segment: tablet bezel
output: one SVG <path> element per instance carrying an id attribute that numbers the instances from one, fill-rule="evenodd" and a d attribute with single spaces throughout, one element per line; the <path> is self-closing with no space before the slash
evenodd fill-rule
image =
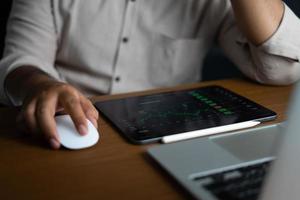
<path id="1" fill-rule="evenodd" d="M 127 101 L 136 101 L 141 98 L 149 97 L 153 97 L 162 95 L 166 95 L 182 93 L 186 93 L 194 90 L 198 90 L 212 88 L 218 88 L 230 93 L 246 101 L 250 102 L 255 105 L 266 111 L 264 115 L 250 117 L 244 120 L 235 122 L 236 123 L 244 121 L 256 120 L 259 121 L 269 121 L 275 119 L 278 115 L 273 111 L 257 103 L 230 90 L 220 86 L 213 85 L 211 86 L 207 86 L 188 89 L 176 91 L 166 92 L 151 94 L 138 96 L 122 98 L 118 99 L 102 101 L 95 102 L 95 106 L 106 119 L 116 128 L 122 133 L 121 135 L 125 136 L 131 143 L 138 144 L 143 144 L 160 141 L 163 136 L 182 133 L 182 132 L 178 131 L 171 134 L 159 133 L 150 133 L 144 134 L 133 132 L 128 131 L 128 128 L 124 127 L 119 123 L 116 123 L 117 120 L 113 117 L 114 113 L 111 112 L 116 112 L 114 108 L 108 109 L 103 108 L 109 104 L 110 107 L 115 103 L 115 108 L 118 102 Z M 187 130 L 189 131 L 198 130 L 203 128 L 197 128 L 199 129 Z M 222 126 L 227 124 L 219 124 Z M 120 104 L 117 105 L 120 106 Z"/>

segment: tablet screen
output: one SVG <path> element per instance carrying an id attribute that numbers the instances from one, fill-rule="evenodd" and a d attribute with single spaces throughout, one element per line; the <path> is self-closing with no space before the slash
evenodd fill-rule
<path id="1" fill-rule="evenodd" d="M 140 144 L 160 140 L 163 136 L 187 132 L 202 129 L 231 124 L 245 121 L 256 120 L 262 121 L 271 120 L 276 117 L 276 113 L 252 101 L 219 86 L 210 86 L 187 90 L 163 93 L 158 94 L 134 97 L 98 102 L 95 103 L 96 108 L 118 128 L 121 133 L 128 138 L 131 142 Z"/>

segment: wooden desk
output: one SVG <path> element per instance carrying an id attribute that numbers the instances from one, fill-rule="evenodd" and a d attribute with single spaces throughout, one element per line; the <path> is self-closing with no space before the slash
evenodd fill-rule
<path id="1" fill-rule="evenodd" d="M 101 117 L 99 121 L 101 140 L 95 147 L 79 151 L 71 151 L 63 149 L 56 151 L 50 150 L 43 141 L 24 136 L 16 131 L 15 126 L 14 119 L 16 115 L 16 110 L 7 108 L 0 108 L 0 200 L 17 199 L 52 199 L 126 199 L 180 199 L 189 198 L 185 191 L 153 161 L 145 154 L 145 150 L 152 145 L 134 145 L 130 144 L 122 137 Z M 277 112 L 279 117 L 275 122 L 282 121 L 285 117 L 284 113 L 286 109 L 289 97 L 292 87 L 276 87 L 264 86 L 243 80 L 225 80 L 221 81 L 206 82 L 174 88 L 179 90 L 182 89 L 214 84 L 221 85 L 249 98 Z M 102 100 L 162 91 L 168 91 L 173 89 L 162 89 L 147 92 L 97 97 L 92 100 Z"/>

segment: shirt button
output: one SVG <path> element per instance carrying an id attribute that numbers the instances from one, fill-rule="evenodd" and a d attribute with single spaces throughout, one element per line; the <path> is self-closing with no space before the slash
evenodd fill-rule
<path id="1" fill-rule="evenodd" d="M 126 37 L 125 37 L 122 39 L 123 43 L 126 43 L 130 40 Z"/>
<path id="2" fill-rule="evenodd" d="M 122 79 L 118 76 L 116 78 L 115 76 L 115 81 L 118 82 Z"/>

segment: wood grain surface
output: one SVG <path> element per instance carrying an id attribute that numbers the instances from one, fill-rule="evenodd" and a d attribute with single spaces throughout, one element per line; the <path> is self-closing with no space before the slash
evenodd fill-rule
<path id="1" fill-rule="evenodd" d="M 25 135 L 16 129 L 15 118 L 18 111 L 14 108 L 0 108 L 0 200 L 19 199 L 41 199 L 45 200 L 62 199 L 158 199 L 166 200 L 187 199 L 191 198 L 184 190 L 145 153 L 146 148 L 160 144 L 141 145 L 134 145 L 129 143 L 104 119 L 100 116 L 99 123 L 100 140 L 97 145 L 91 148 L 77 151 L 63 149 L 52 151 L 42 139 Z M 273 110 L 278 113 L 278 118 L 270 123 L 280 122 L 286 118 L 285 112 L 288 104 L 289 96 L 292 90 L 292 86 L 278 87 L 261 85 L 244 79 L 233 79 L 229 80 L 214 81 L 169 88 L 124 94 L 102 96 L 91 98 L 96 101 L 163 92 L 191 88 L 208 85 L 221 85 Z"/>

